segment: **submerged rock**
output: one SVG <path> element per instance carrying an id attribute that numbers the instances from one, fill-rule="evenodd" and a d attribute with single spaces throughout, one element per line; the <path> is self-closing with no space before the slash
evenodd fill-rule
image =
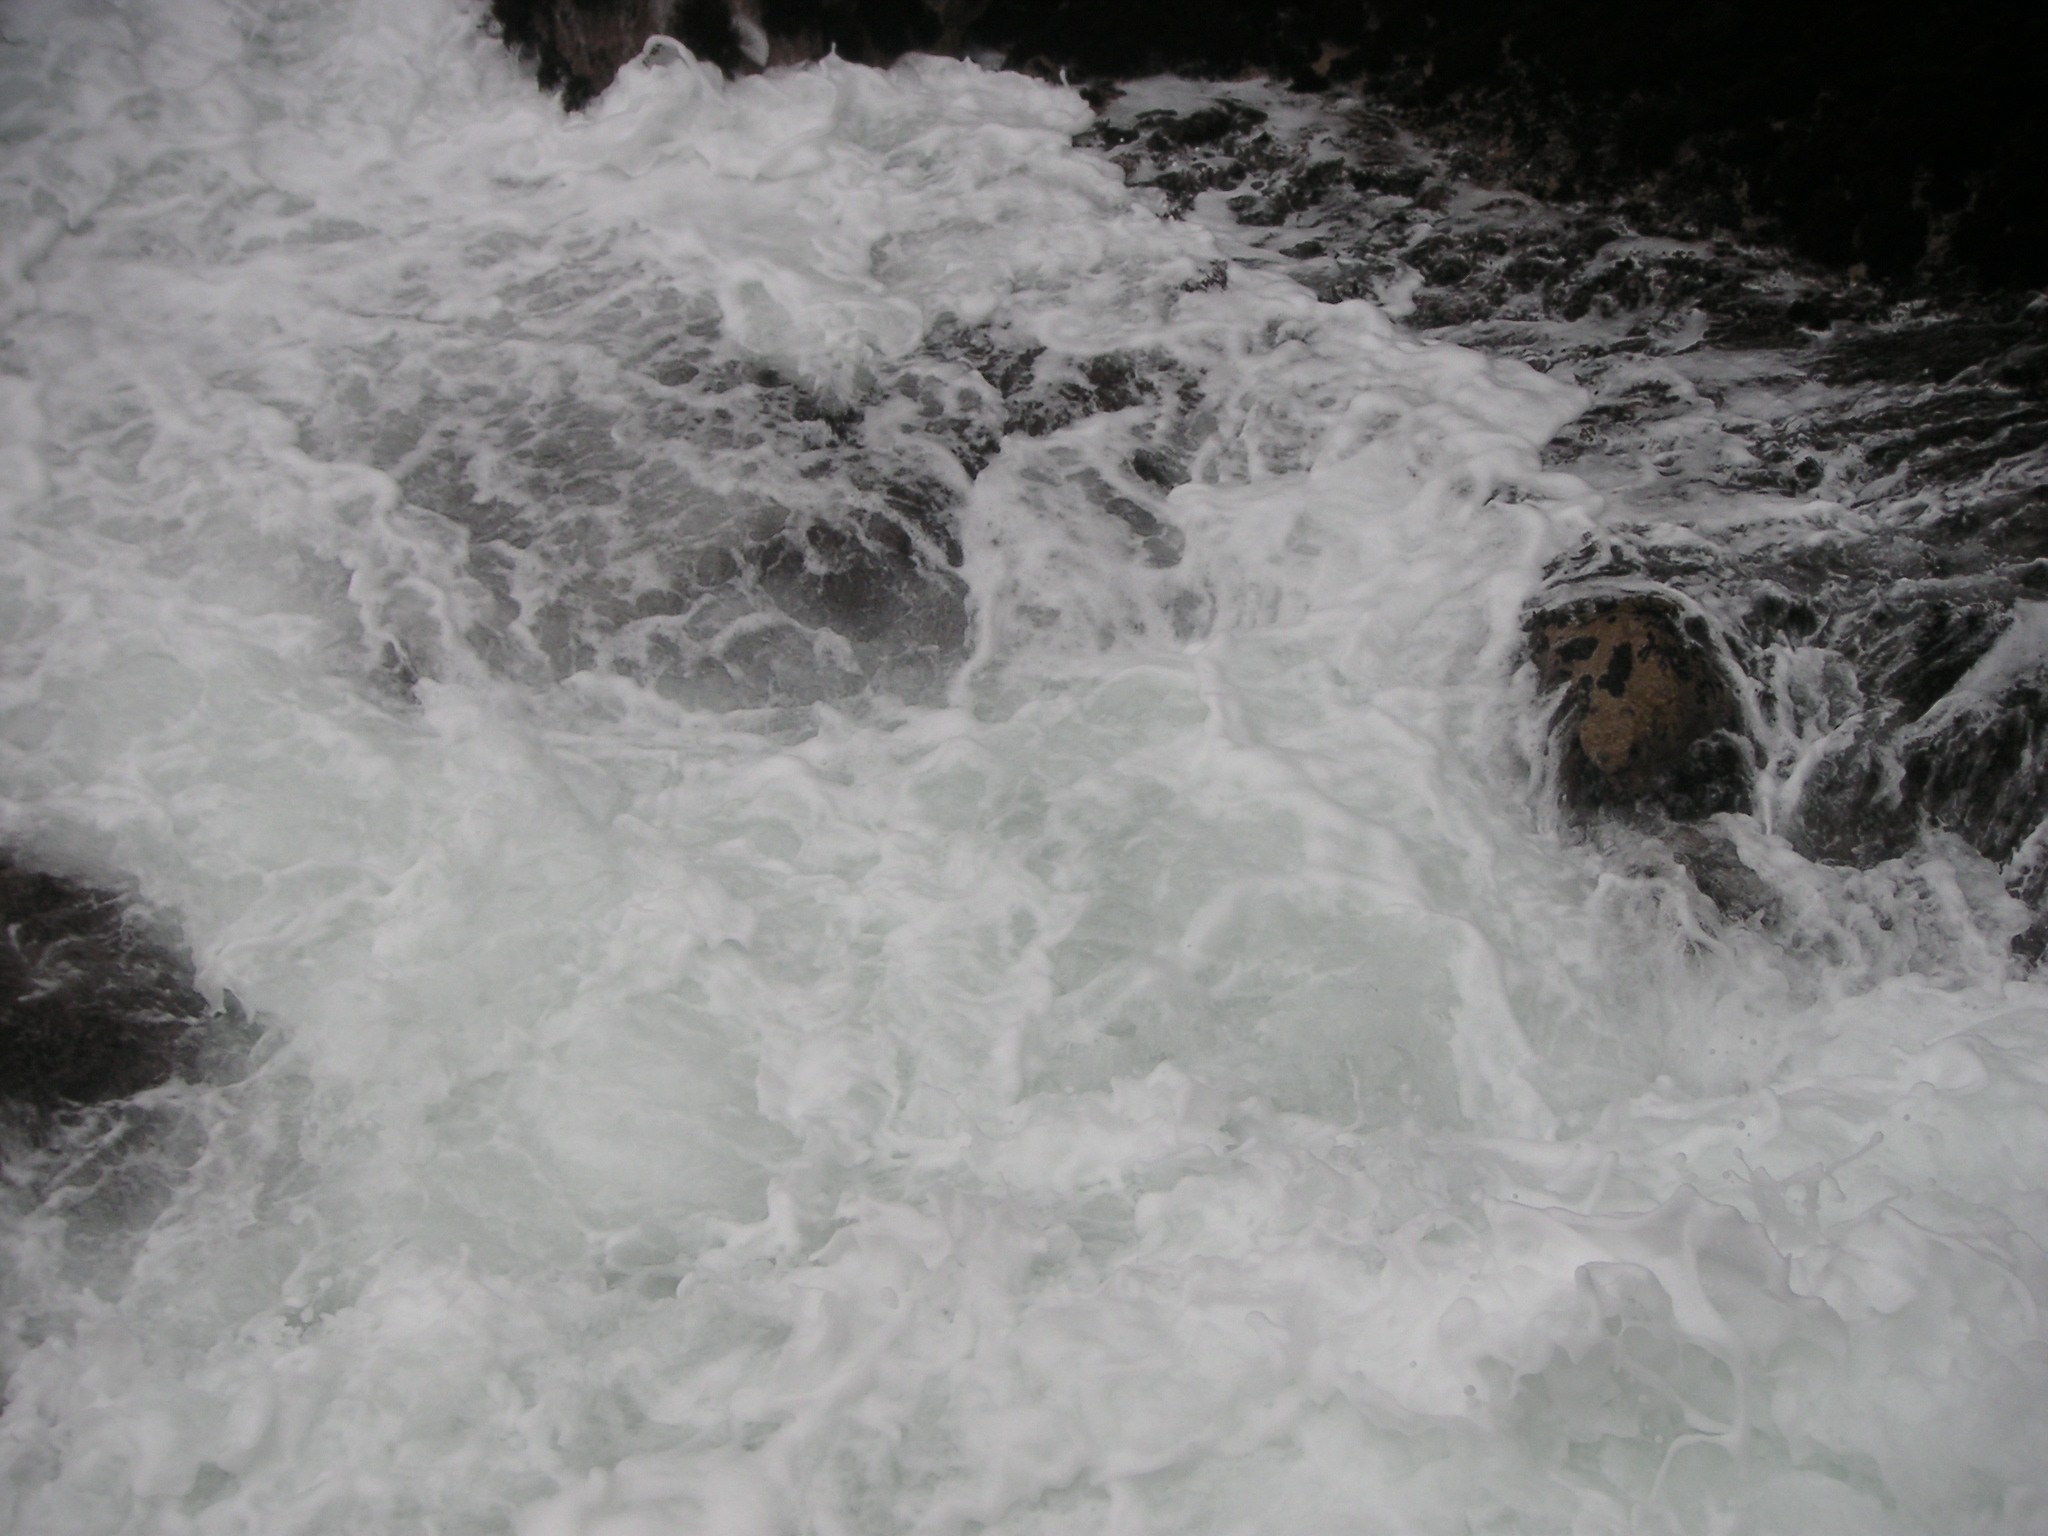
<path id="1" fill-rule="evenodd" d="M 24 1125 L 39 1140 L 57 1115 L 72 1108 L 125 1099 L 179 1077 L 195 1079 L 213 1072 L 246 1041 L 246 1023 L 232 1001 L 216 1010 L 194 986 L 192 963 L 175 941 L 141 918 L 128 898 L 24 866 L 0 850 L 0 1107 L 0 1119 Z"/>
<path id="2" fill-rule="evenodd" d="M 882 653 L 856 669 L 862 677 L 900 671 L 916 657 L 926 657 L 939 678 L 965 649 L 969 624 L 964 582 L 920 548 L 906 524 L 885 516 L 873 515 L 844 524 L 818 523 L 784 532 L 756 554 L 757 581 L 783 614 L 808 629 L 836 634 L 858 650 L 880 646 Z M 941 525 L 945 536 L 951 538 L 950 525 Z"/>
<path id="3" fill-rule="evenodd" d="M 1740 709 L 1705 622 L 1662 596 L 1637 594 L 1583 598 L 1539 610 L 1529 621 L 1530 655 L 1544 687 L 1558 695 L 1552 719 L 1559 748 L 1559 787 L 1568 806 L 1582 812 L 1602 808 L 1659 810 L 1677 820 L 1749 808 L 1754 757 L 1740 732 Z"/>
<path id="4" fill-rule="evenodd" d="M 1774 885 L 1744 861 L 1737 845 L 1721 824 L 1706 827 L 1680 826 L 1667 830 L 1664 840 L 1673 861 L 1686 871 L 1699 891 L 1713 901 L 1724 918 L 1738 923 L 1754 919 L 1769 926 L 1782 916 L 1783 900 Z"/>

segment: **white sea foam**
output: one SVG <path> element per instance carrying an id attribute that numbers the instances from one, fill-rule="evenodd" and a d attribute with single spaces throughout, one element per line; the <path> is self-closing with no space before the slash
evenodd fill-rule
<path id="1" fill-rule="evenodd" d="M 584 118 L 563 118 L 461 4 L 139 3 L 10 11 L 0 399 L 0 812 L 8 838 L 176 911 L 212 989 L 231 988 L 268 1029 L 247 1081 L 159 1091 L 196 1136 L 161 1213 L 43 1175 L 7 1218 L 0 1526 L 26 1533 L 520 1531 L 532 1536 L 887 1531 L 2033 1532 L 2042 1526 L 2048 992 L 2004 973 L 2011 910 L 1972 854 L 1943 846 L 1861 875 L 1813 868 L 1746 819 L 1726 829 L 1786 909 L 1775 931 L 1723 920 L 1681 878 L 1547 828 L 1519 759 L 1518 607 L 1601 504 L 1535 455 L 1581 400 L 1516 364 L 1413 343 L 1365 304 L 1330 306 L 1255 270 L 1203 291 L 1212 237 L 1156 218 L 1067 138 L 1087 117 L 1072 93 L 939 60 L 878 73 L 835 62 L 730 84 L 658 47 Z M 942 320 L 1078 357 L 1122 348 L 1190 392 L 1008 440 L 957 507 L 973 642 L 931 700 L 729 711 L 658 668 L 615 608 L 769 519 L 864 493 L 847 466 L 922 450 L 893 406 L 842 459 L 742 389 L 715 433 L 647 358 L 761 365 L 823 400 L 987 398 L 963 364 L 919 350 Z M 1130 453 L 1173 432 L 1193 478 L 1166 495 L 1131 478 Z M 1102 507 L 1138 496 L 1183 542 L 1167 561 Z"/>

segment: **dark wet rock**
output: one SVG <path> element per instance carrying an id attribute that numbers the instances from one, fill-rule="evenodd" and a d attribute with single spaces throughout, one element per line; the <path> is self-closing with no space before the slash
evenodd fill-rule
<path id="1" fill-rule="evenodd" d="M 1270 187 L 1302 167 L 1301 147 L 1289 139 L 1277 139 L 1263 128 L 1266 114 L 1225 93 L 1185 114 L 1159 108 L 1134 110 L 1114 105 L 1122 94 L 1111 88 L 1096 124 L 1075 137 L 1076 146 L 1104 150 L 1125 172 L 1130 184 L 1151 193 L 1161 212 L 1176 218 L 1187 216 L 1202 193 L 1217 190 L 1237 192 L 1231 207 L 1246 210 L 1262 203 Z M 1262 221 L 1277 225 L 1280 217 Z"/>
<path id="2" fill-rule="evenodd" d="M 918 418 L 910 430 L 924 442 L 942 447 L 957 464 L 965 480 L 973 481 L 1000 450 L 1005 423 L 1002 396 L 984 380 L 968 382 L 936 376 L 913 367 L 905 370 L 896 384 L 897 395 L 916 404 Z M 925 474 L 926 489 L 916 493 L 917 511 L 902 504 L 902 489 L 890 492 L 891 504 L 920 522 L 932 536 L 957 551 L 957 541 L 951 527 L 951 504 L 957 498 Z"/>
<path id="3" fill-rule="evenodd" d="M 1208 128 L 1183 140 L 1165 130 L 1162 111 L 1113 98 L 1080 143 L 1102 149 L 1170 216 L 1186 216 L 1199 194 L 1217 189 L 1253 244 L 1328 302 L 1363 296 L 1400 303 L 1404 275 L 1419 283 L 1407 295 L 1407 323 L 1554 367 L 1588 341 L 1584 325 L 1563 346 L 1563 327 L 1588 320 L 1615 323 L 1599 344 L 1599 358 L 1652 354 L 1699 345 L 1811 347 L 1835 327 L 1882 320 L 1887 304 L 1879 289 L 1789 265 L 1784 253 L 1717 239 L 1685 243 L 1649 238 L 1612 205 L 1559 207 L 1476 181 L 1482 162 L 1460 149 L 1434 149 L 1404 133 L 1398 120 L 1367 99 L 1282 127 L 1210 106 L 1195 109 Z M 1219 87 L 1216 104 L 1232 103 L 1231 87 Z M 2024 371 L 2030 354 L 2018 352 L 2011 368 Z"/>
<path id="4" fill-rule="evenodd" d="M 535 401 L 483 378 L 457 396 L 434 381 L 421 401 L 364 399 L 360 416 L 339 410 L 308 428 L 308 442 L 323 452 L 358 455 L 392 471 L 410 503 L 466 530 L 468 570 L 496 607 L 465 637 L 488 666 L 541 686 L 589 669 L 629 676 L 699 707 L 773 707 L 865 695 L 932 698 L 963 657 L 966 619 L 958 509 L 974 478 L 1000 449 L 1007 416 L 1003 397 L 960 353 L 971 349 L 1013 388 L 1028 389 L 1034 352 L 955 328 L 842 397 L 722 345 L 718 318 L 684 306 L 672 322 L 626 338 L 622 383 L 582 399 L 574 391 Z M 427 653 L 394 658 L 413 677 L 434 675 L 439 659 Z"/>
<path id="5" fill-rule="evenodd" d="M 1970 601 L 1968 594 L 1933 584 L 1908 589 L 1898 599 L 1884 598 L 1844 628 L 1840 648 L 1858 663 L 1858 673 L 1866 691 L 1893 702 L 1900 723 L 1911 724 L 1929 712 L 1990 650 L 2011 623 L 2010 609 L 1995 600 Z"/>
<path id="6" fill-rule="evenodd" d="M 1161 518 L 1152 508 L 1121 492 L 1095 471 L 1083 468 L 1072 480 L 1096 507 L 1108 516 L 1123 524 L 1134 540 L 1146 563 L 1157 569 L 1169 568 L 1180 563 L 1185 547 L 1185 536 L 1179 528 Z"/>
<path id="7" fill-rule="evenodd" d="M 1933 314 L 1919 321 L 1882 327 L 1860 327 L 1831 337 L 1814 359 L 1813 372 L 1836 383 L 1946 383 L 1972 368 L 1988 368 L 1999 381 L 2019 387 L 2039 381 L 2038 357 L 2043 350 L 2040 328 L 2023 320 L 1982 317 L 1956 317 Z"/>
<path id="8" fill-rule="evenodd" d="M 1190 479 L 1187 456 L 1167 448 L 1147 447 L 1134 451 L 1131 461 L 1131 469 L 1137 477 L 1165 491 L 1169 491 Z"/>
<path id="9" fill-rule="evenodd" d="M 1581 813 L 1600 809 L 1657 810 L 1679 821 L 1748 808 L 1755 765 L 1752 748 L 1740 733 L 1741 717 L 1736 695 L 1704 620 L 1663 595 L 1595 596 L 1549 602 L 1528 619 L 1529 653 L 1545 692 L 1556 694 L 1551 727 L 1559 745 L 1558 784 L 1567 805 Z"/>
<path id="10" fill-rule="evenodd" d="M 1333 158 L 1310 163 L 1284 176 L 1273 179 L 1257 193 L 1247 193 L 1230 200 L 1229 206 L 1241 224 L 1253 227 L 1274 227 L 1285 223 L 1289 217 L 1318 204 L 1335 188 L 1348 182 L 1346 162 Z"/>
<path id="11" fill-rule="evenodd" d="M 926 350 L 935 356 L 962 361 L 976 370 L 1004 402 L 1023 395 L 1033 386 L 1035 365 L 1046 349 L 1034 342 L 1021 342 L 988 328 L 964 326 L 950 315 L 939 316 L 927 333 L 924 344 Z"/>
<path id="12" fill-rule="evenodd" d="M 1156 568 L 1169 568 L 1180 563 L 1185 547 L 1185 536 L 1179 528 L 1163 521 L 1149 509 L 1125 497 L 1111 496 L 1104 509 L 1125 525 L 1143 549 L 1147 563 Z"/>
<path id="13" fill-rule="evenodd" d="M 959 508 L 1006 438 L 1052 436 L 1101 413 L 1127 413 L 1134 460 L 1093 502 L 1128 532 L 1131 561 L 1159 568 L 1179 562 L 1183 535 L 1164 520 L 1162 491 L 1184 480 L 1203 427 L 1201 378 L 1163 352 L 1064 354 L 999 328 L 941 317 L 916 349 L 836 395 L 726 344 L 716 306 L 681 302 L 623 338 L 619 382 L 584 399 L 572 390 L 534 401 L 484 378 L 457 392 L 429 375 L 415 399 L 350 395 L 306 430 L 309 448 L 366 459 L 392 472 L 410 504 L 465 529 L 468 569 L 491 606 L 465 639 L 491 668 L 539 686 L 590 671 L 630 677 L 697 708 L 773 708 L 868 696 L 931 701 L 966 656 L 969 629 Z M 401 692 L 442 664 L 429 647 L 391 656 L 385 668 Z M 585 336 L 573 318 L 558 329 Z"/>
<path id="14" fill-rule="evenodd" d="M 1435 329 L 1466 325 L 1484 318 L 1492 307 L 1487 296 L 1461 293 L 1442 289 L 1421 289 L 1411 296 L 1410 318 L 1421 327 Z"/>
<path id="15" fill-rule="evenodd" d="M 2035 562 L 2005 563 L 1966 536 L 1947 540 L 1939 523 L 1791 546 L 1684 543 L 1675 555 L 1652 540 L 1634 546 L 1613 530 L 1557 563 L 1553 579 L 1663 582 L 1729 614 L 1735 654 L 1752 673 L 1774 753 L 1765 772 L 1788 783 L 1777 829 L 1799 853 L 1818 862 L 1865 867 L 1909 854 L 1931 830 L 1954 835 L 2004 870 L 2009 889 L 2040 912 L 2048 895 L 2048 657 L 2023 624 L 2037 625 L 2040 598 L 2028 582 Z"/>
<path id="16" fill-rule="evenodd" d="M 1256 141 L 1267 185 L 1342 152 L 1347 184 L 1274 227 L 1244 225 L 1244 237 L 1326 302 L 1362 297 L 1387 302 L 1411 326 L 1566 375 L 1593 392 L 1596 403 L 1543 455 L 1612 494 L 1642 501 L 1644 517 L 1681 516 L 1703 493 L 1831 499 L 1877 521 L 1863 536 L 1829 543 L 1866 546 L 1823 574 L 1809 546 L 1775 547 L 1737 580 L 1714 558 L 1676 585 L 1689 592 L 1702 581 L 1759 592 L 1783 571 L 1797 578 L 1788 596 L 1829 618 L 1833 645 L 1891 581 L 1948 579 L 2000 566 L 2020 589 L 2026 561 L 2048 557 L 2035 457 L 2048 450 L 2048 418 L 2037 381 L 2048 353 L 2048 305 L 2001 301 L 1955 309 L 1923 303 L 1894 307 L 1877 286 L 1804 267 L 1781 252 L 1720 238 L 1683 243 L 1645 238 L 1616 207 L 1557 208 L 1475 184 L 1470 157 L 1416 143 L 1388 116 L 1364 109 L 1349 116 L 1345 131 L 1279 132 L 1271 119 L 1250 136 L 1216 138 L 1165 161 L 1148 149 L 1110 151 L 1138 186 L 1225 184 Z M 1101 121 L 1111 130 L 1136 114 L 1113 101 Z M 1787 403 L 1751 414 L 1759 393 Z"/>
<path id="17" fill-rule="evenodd" d="M 650 37 L 670 36 L 729 74 L 825 57 L 829 52 L 859 62 L 884 66 L 913 51 L 957 53 L 969 42 L 970 27 L 986 7 L 986 0 L 491 0 L 492 19 L 508 45 L 535 59 L 541 88 L 562 91 L 565 107 L 579 108 L 610 85 L 620 68 L 639 55 Z"/>
<path id="18" fill-rule="evenodd" d="M 1202 381 L 1169 353 L 1117 351 L 1089 356 L 1058 355 L 1034 343 L 1021 343 L 985 329 L 964 327 L 946 316 L 935 325 L 924 342 L 928 353 L 972 367 L 1000 399 L 1001 420 L 989 424 L 983 442 L 991 458 L 1005 433 L 1034 438 L 1048 436 L 1095 415 L 1144 407 L 1161 414 L 1163 434 L 1136 454 L 1132 467 L 1139 477 L 1168 489 L 1186 480 L 1188 449 L 1173 428 L 1199 411 L 1202 403 Z M 1190 287 L 1224 286 L 1228 278 L 1221 262 L 1214 273 Z"/>
<path id="19" fill-rule="evenodd" d="M 2048 821 L 2048 671 L 2015 679 L 1989 696 L 1955 701 L 1938 715 L 1924 718 L 1902 743 L 1902 799 L 1917 806 L 1931 824 L 1953 831 L 1994 861 L 2004 862 Z M 2014 867 L 2015 892 L 2038 903 L 2047 892 L 2035 869 Z"/>
<path id="20" fill-rule="evenodd" d="M 649 638 L 639 653 L 613 663 L 702 708 L 800 705 L 873 693 L 914 700 L 936 696 L 965 653 L 969 628 L 966 585 L 950 566 L 960 552 L 935 541 L 917 519 L 916 487 L 898 487 L 909 514 L 883 508 L 840 517 L 791 521 L 769 535 L 734 549 L 708 548 L 665 589 L 642 595 L 620 635 L 644 628 Z M 926 519 L 949 539 L 952 524 Z"/>
<path id="21" fill-rule="evenodd" d="M 1782 900 L 1773 884 L 1743 861 L 1735 842 L 1718 828 L 1683 825 L 1667 829 L 1663 840 L 1674 861 L 1688 872 L 1698 890 L 1713 901 L 1723 916 L 1737 923 L 1757 919 L 1769 925 L 1782 915 Z"/>
<path id="22" fill-rule="evenodd" d="M 2004 564 L 2015 583 L 2031 593 L 2048 592 L 2048 570 L 2042 567 L 2048 556 L 2048 484 L 1999 491 L 1956 509 L 1944 519 L 1945 532 L 1959 545 L 1975 544 L 1985 550 L 1990 558 Z"/>
<path id="23" fill-rule="evenodd" d="M 1863 866 L 1907 854 L 1929 830 L 1954 834 L 2006 869 L 2009 886 L 2040 909 L 2040 830 L 2039 688 L 2016 677 L 1987 692 L 1967 681 L 2010 631 L 2022 607 L 2048 596 L 2048 403 L 2043 402 L 2039 359 L 2048 348 L 2048 306 L 2022 301 L 1891 305 L 1871 286 L 1802 268 L 1779 253 L 1721 242 L 1649 242 L 1601 213 L 1499 201 L 1467 186 L 1426 236 L 1391 251 L 1364 228 L 1351 249 L 1398 262 L 1415 280 L 1409 323 L 1573 377 L 1594 401 L 1543 453 L 1546 463 L 1571 467 L 1627 510 L 1551 571 L 1553 583 L 1652 582 L 1683 594 L 1716 617 L 1754 678 L 1769 746 L 1765 774 L 1784 783 L 1779 830 L 1809 858 Z M 1354 227 L 1326 208 L 1316 213 L 1316 240 L 1341 258 Z M 1723 497 L 1739 497 L 1758 514 L 1715 523 Z M 1838 680 L 1817 693 L 1785 680 L 1824 674 Z M 1321 289 L 1311 261 L 1302 279 Z"/>
<path id="24" fill-rule="evenodd" d="M 781 64 L 820 58 L 832 52 L 857 62 L 885 66 L 913 51 L 957 56 L 972 45 L 986 46 L 976 24 L 987 10 L 988 0 L 758 0 L 752 4 L 739 0 L 739 7 L 756 13 L 769 50 L 769 64 Z"/>
<path id="25" fill-rule="evenodd" d="M 880 534 L 892 549 L 908 542 L 920 567 L 936 568 L 940 559 L 947 568 L 957 570 L 965 561 L 955 516 L 958 497 L 950 486 L 929 475 L 902 474 L 885 481 L 880 498 L 897 526 Z"/>
<path id="26" fill-rule="evenodd" d="M 1991 33 L 1960 23 L 1878 37 L 1824 17 L 1744 5 L 1658 29 L 1603 4 L 1562 13 L 1511 0 L 1380 13 L 1374 37 L 1354 36 L 1359 14 L 1330 4 L 1262 12 L 993 2 L 916 15 L 873 6 L 868 35 L 997 39 L 1015 68 L 1091 72 L 1100 118 L 1078 141 L 1111 156 L 1162 213 L 1235 208 L 1247 263 L 1278 266 L 1328 302 L 1374 298 L 1410 326 L 1574 380 L 1594 403 L 1543 455 L 1581 475 L 1617 507 L 1589 559 L 1559 563 L 1553 591 L 1604 581 L 1658 585 L 1719 626 L 1721 651 L 1751 672 L 1762 734 L 1749 744 L 1717 703 L 1698 697 L 1692 762 L 1649 779 L 1587 770 L 1606 741 L 1600 678 L 1570 678 L 1566 792 L 1686 818 L 1745 804 L 1758 750 L 1794 847 L 1827 861 L 1865 865 L 1903 853 L 1929 828 L 1950 830 L 2006 866 L 2010 885 L 2040 907 L 2037 698 L 2018 677 L 1984 693 L 1965 686 L 2025 604 L 2048 598 L 2048 303 L 2010 292 L 1963 300 L 1955 291 L 2043 280 L 2042 198 L 2014 200 L 2040 173 L 2038 97 L 2014 114 L 2013 50 L 1973 74 L 1954 65 Z M 1178 552 L 1152 495 L 1181 482 L 1200 421 L 1199 385 L 1154 356 L 1059 357 L 1017 338 L 941 322 L 925 352 L 972 370 L 987 392 L 969 408 L 942 398 L 918 430 L 973 479 L 1010 435 L 1049 436 L 1102 411 L 1147 412 L 1127 483 L 1088 495 L 1149 563 Z M 824 548 L 771 529 L 734 581 L 839 634 L 923 602 L 951 556 L 948 499 L 891 458 L 862 483 L 862 506 L 791 516 L 787 528 L 835 527 Z M 877 450 L 861 401 L 808 412 L 793 386 L 740 379 L 744 406 L 719 419 L 702 356 L 651 357 L 651 377 L 679 395 L 674 431 L 708 437 L 767 432 L 784 462 L 848 464 Z M 1273 97 L 1220 82 L 1204 104 L 1163 112 L 1106 81 L 1168 67 L 1237 77 L 1249 66 L 1319 87 L 1369 74 L 1372 87 L 1318 97 L 1320 114 L 1267 112 Z M 827 14 L 816 5 L 761 11 L 771 35 Z M 895 556 L 875 517 L 897 525 L 912 555 Z M 592 458 L 572 484 L 618 477 Z M 1786 254 L 1781 237 L 1834 270 Z"/>
<path id="27" fill-rule="evenodd" d="M 6 937 L 0 945 L 0 1115 L 39 1140 L 65 1111 L 128 1098 L 178 1077 L 191 1081 L 225 1070 L 248 1042 L 248 1028 L 233 1001 L 218 1011 L 194 988 L 192 963 L 177 941 L 139 911 L 130 898 L 35 869 L 0 850 L 0 918 Z"/>
<path id="28" fill-rule="evenodd" d="M 1390 149 L 1363 157 L 1365 161 L 1350 172 L 1352 187 L 1362 192 L 1383 194 L 1414 199 L 1431 179 L 1431 170 L 1428 165 L 1403 157 L 1398 151 Z"/>
<path id="29" fill-rule="evenodd" d="M 561 90 L 565 107 L 580 108 L 610 85 L 622 66 L 639 56 L 649 38 L 658 35 L 675 37 L 699 56 L 730 72 L 747 61 L 745 46 L 726 0 L 492 0 L 492 13 L 506 44 L 534 58 L 542 90 Z"/>
<path id="30" fill-rule="evenodd" d="M 1905 854 L 1928 827 L 1954 834 L 1995 864 L 2005 865 L 2009 889 L 2040 911 L 2048 893 L 2048 866 L 2023 855 L 2048 821 L 2048 678 L 2038 674 L 2017 680 L 1987 697 L 1946 699 L 1942 708 L 1908 725 L 1880 707 L 1870 724 L 1821 761 L 1808 776 L 1786 833 L 1795 848 L 1815 860 L 1864 866 Z"/>

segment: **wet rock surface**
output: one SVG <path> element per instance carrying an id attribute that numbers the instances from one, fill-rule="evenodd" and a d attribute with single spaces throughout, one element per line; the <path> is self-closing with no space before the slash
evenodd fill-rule
<path id="1" fill-rule="evenodd" d="M 1529 620 L 1530 651 L 1545 690 L 1556 695 L 1553 727 L 1560 740 L 1560 790 L 1573 809 L 1653 809 L 1680 821 L 1749 809 L 1754 763 L 1749 744 L 1740 731 L 1741 711 L 1706 621 L 1663 596 L 1593 597 L 1550 605 Z"/>
<path id="2" fill-rule="evenodd" d="M 35 869 L 0 849 L 0 917 L 6 939 L 0 945 L 0 1129 L 37 1142 L 59 1135 L 66 1115 L 90 1106 L 129 1098 L 176 1078 L 192 1080 L 228 1072 L 250 1042 L 251 1030 L 236 1006 L 216 1010 L 194 986 L 191 961 L 178 944 L 120 895 Z"/>
<path id="3" fill-rule="evenodd" d="M 1370 297 L 1419 332 L 1517 358 L 1587 389 L 1591 404 L 1545 451 L 1545 461 L 1587 479 L 1608 501 L 1596 532 L 1555 561 L 1531 619 L 1531 659 L 1547 684 L 1566 690 L 1558 785 L 1582 810 L 1632 808 L 1685 819 L 1745 806 L 1807 858 L 1865 869 L 1901 855 L 1930 833 L 1952 835 L 2003 870 L 2009 888 L 2039 910 L 2048 894 L 2048 710 L 2048 382 L 2048 302 L 2026 294 L 1970 301 L 1895 300 L 1874 284 L 1731 238 L 1683 240 L 1642 232 L 1616 202 L 1557 206 L 1479 182 L 1481 157 L 1432 145 L 1368 103 L 1346 110 L 1270 88 L 1131 86 L 1088 134 L 1167 215 L 1204 221 L 1239 261 L 1285 270 L 1329 301 Z M 1626 608 L 1647 590 L 1709 628 L 1715 654 L 1745 672 L 1756 713 L 1740 748 L 1719 699 L 1636 711 L 1602 688 Z M 1612 743 L 1637 721 L 1668 735 L 1648 752 L 1661 763 L 1706 750 L 1694 768 L 1657 782 L 1629 776 Z M 1575 640 L 1601 659 L 1563 659 Z"/>
<path id="4" fill-rule="evenodd" d="M 1674 862 L 1684 869 L 1698 891 L 1716 904 L 1716 909 L 1726 920 L 1774 925 L 1783 917 L 1783 901 L 1777 889 L 1742 858 L 1739 847 L 1722 827 L 1685 825 L 1664 829 L 1664 842 Z"/>
<path id="5" fill-rule="evenodd" d="M 700 57 L 730 72 L 749 63 L 745 40 L 725 0 L 494 0 L 493 16 L 508 46 L 533 58 L 542 89 L 562 91 L 564 104 L 572 109 L 583 106 L 606 88 L 624 65 L 639 55 L 650 36 L 674 36 Z"/>

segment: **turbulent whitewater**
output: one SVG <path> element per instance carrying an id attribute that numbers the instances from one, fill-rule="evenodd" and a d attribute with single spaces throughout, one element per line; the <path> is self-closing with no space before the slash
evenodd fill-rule
<path id="1" fill-rule="evenodd" d="M 1521 618 L 1546 563 L 1628 508 L 1538 458 L 1587 397 L 1517 361 L 1415 339 L 1364 298 L 1333 304 L 1128 189 L 1076 93 L 955 61 L 819 65 L 730 82 L 660 43 L 584 116 L 564 116 L 458 0 L 22 0 L 6 11 L 0 221 L 0 836 L 51 867 L 136 890 L 259 1030 L 245 1061 L 8 1162 L 0 1282 L 0 1528 L 25 1533 L 1387 1533 L 2030 1533 L 2048 1526 L 2048 991 L 2006 955 L 2027 918 L 1987 863 L 1951 839 L 1858 873 L 1802 861 L 1761 815 L 1723 820 L 1780 918 L 1737 922 L 1620 830 L 1588 840 L 1557 826 Z"/>

